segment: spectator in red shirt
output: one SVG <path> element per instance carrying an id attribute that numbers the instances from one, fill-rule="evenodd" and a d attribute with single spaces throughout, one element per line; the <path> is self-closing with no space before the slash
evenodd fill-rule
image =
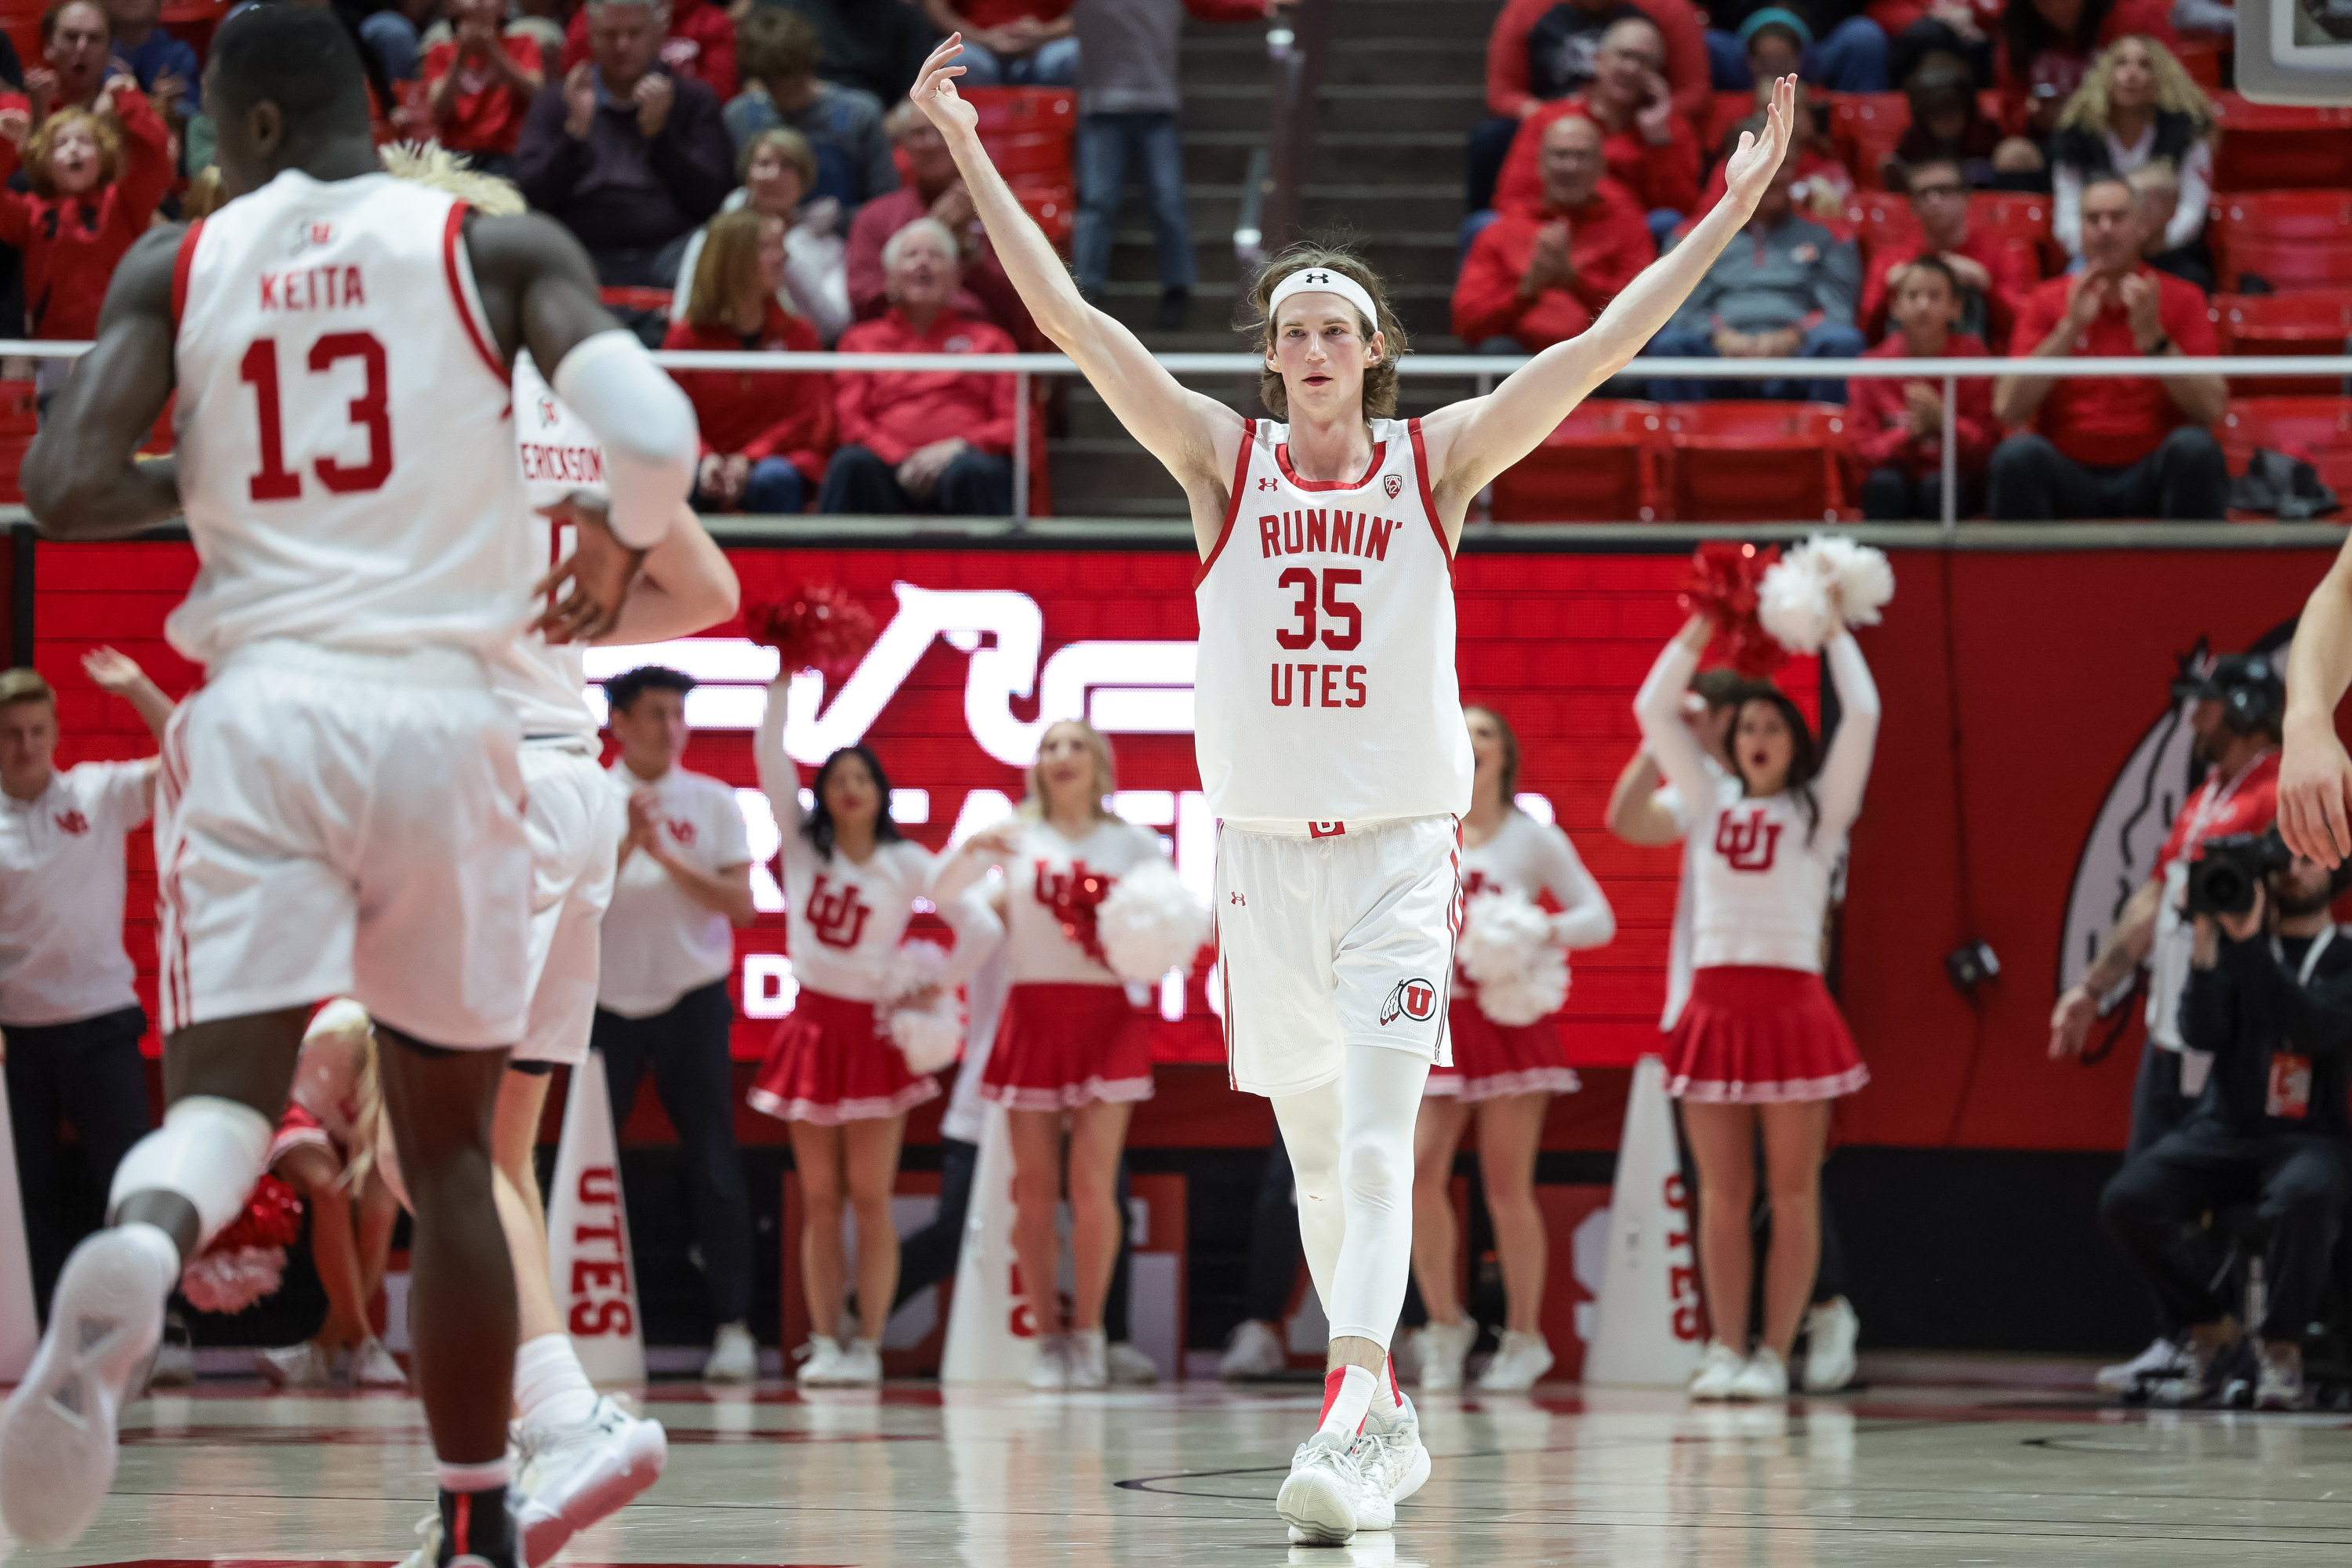
<path id="1" fill-rule="evenodd" d="M 2217 521 L 2226 512 L 2227 475 L 2221 450 L 2208 427 L 2221 418 L 2228 397 L 2225 380 L 2215 374 L 2158 378 L 2004 376 L 1996 384 L 1993 408 L 2004 426 L 2031 426 L 2000 444 L 1991 459 L 1989 509 L 1995 521 L 2135 518 Z M 2144 230 L 2130 185 L 2107 175 L 2086 183 L 2081 200 L 2084 269 L 2040 285 L 2020 309 L 2011 349 L 2032 357 L 2212 355 L 2218 342 L 2203 294 L 2190 284 L 2147 268 L 2138 255 Z"/>
<path id="2" fill-rule="evenodd" d="M 725 7 L 709 0 L 670 0 L 656 9 L 665 32 L 657 58 L 674 75 L 705 83 L 722 105 L 735 97 L 738 90 L 735 24 Z M 572 16 L 566 31 L 561 66 L 565 73 L 593 58 L 589 27 L 590 5 L 584 5 Z"/>
<path id="3" fill-rule="evenodd" d="M 1864 279 L 1860 321 L 1866 335 L 1874 341 L 1887 331 L 1888 307 L 1901 274 L 1919 254 L 1938 257 L 1958 280 L 1961 313 L 1957 331 L 1983 341 L 1996 354 L 2008 351 L 2018 304 L 2036 284 L 2011 247 L 1994 231 L 1973 231 L 1969 222 L 1969 191 L 1958 164 L 1940 160 L 1911 167 L 1904 176 L 1910 205 L 1923 233 L 1917 247 L 1893 247 L 1871 259 Z"/>
<path id="4" fill-rule="evenodd" d="M 1657 253 L 1642 212 L 1627 195 L 1602 178 L 1602 136 L 1599 126 L 1582 115 L 1570 115 L 1552 121 L 1542 139 L 1545 204 L 1538 214 L 1507 213 L 1477 236 L 1458 279 L 1453 303 L 1453 331 L 1483 353 L 1532 353 L 1577 335 Z"/>
<path id="5" fill-rule="evenodd" d="M 965 50 L 958 63 L 966 68 L 965 85 L 975 87 L 1018 86 L 1071 86 L 1076 79 L 1079 52 L 1070 16 L 1073 0 L 919 0 L 918 10 L 942 34 L 961 32 Z"/>
<path id="6" fill-rule="evenodd" d="M 859 320 L 873 320 L 890 308 L 884 255 L 887 243 L 916 217 L 929 216 L 938 220 L 959 240 L 961 284 L 951 304 L 955 313 L 967 319 L 991 322 L 1033 348 L 1037 341 L 1033 321 L 989 243 L 942 135 L 910 101 L 900 100 L 885 119 L 895 147 L 904 156 L 908 182 L 872 199 L 860 208 L 851 228 L 845 261 L 851 308 Z"/>
<path id="7" fill-rule="evenodd" d="M 1005 515 L 1011 510 L 1017 384 L 1011 374 L 924 371 L 836 374 L 836 426 L 842 441 L 827 473 L 819 510 L 830 514 L 902 514 L 922 510 L 954 515 Z M 958 289 L 956 237 L 936 220 L 919 217 L 891 237 L 883 252 L 890 309 L 880 320 L 861 322 L 843 334 L 840 353 L 1008 353 L 1015 351 L 1012 337 L 993 325 L 963 318 L 951 307 Z"/>
<path id="8" fill-rule="evenodd" d="M 436 137 L 445 148 L 466 154 L 476 168 L 506 178 L 530 100 L 545 82 L 538 46 L 526 36 L 503 36 L 504 0 L 449 0 L 454 39 L 434 45 L 426 53 L 422 72 Z"/>
<path id="9" fill-rule="evenodd" d="M 695 405 L 703 445 L 693 502 L 698 510 L 796 515 L 824 475 L 835 437 L 831 387 L 822 374 L 719 370 L 672 373 Z M 786 258 L 783 219 L 750 210 L 723 213 L 709 226 L 698 261 L 693 299 L 686 319 L 671 324 L 662 347 L 670 351 L 820 352 L 816 330 L 780 303 Z"/>
<path id="10" fill-rule="evenodd" d="M 1508 0 L 1488 39 L 1486 100 L 1492 117 L 1473 129 L 1469 144 L 1470 186 L 1468 211 L 1492 206 L 1495 180 L 1519 121 L 1546 104 L 1583 90 L 1591 81 L 1602 36 L 1614 22 L 1644 15 L 1658 26 L 1664 44 L 1664 74 L 1677 112 L 1696 126 L 1705 121 L 1710 107 L 1710 83 L 1702 18 L 1689 0 Z"/>
<path id="11" fill-rule="evenodd" d="M 1540 146 L 1550 121 L 1569 113 L 1585 114 L 1603 127 L 1606 175 L 1626 190 L 1646 212 L 1654 237 L 1668 233 L 1698 206 L 1701 152 L 1694 127 L 1677 113 L 1660 69 L 1664 58 L 1664 42 L 1656 26 L 1641 17 L 1612 24 L 1596 57 L 1596 73 L 1591 87 L 1578 98 L 1549 105 L 1528 115 L 1514 139 L 1496 189 L 1496 210 L 1536 213 L 1543 204 Z"/>
<path id="12" fill-rule="evenodd" d="M 1865 521 L 1938 521 L 1941 517 L 1943 392 L 1937 382 L 1855 377 L 1850 381 L 1849 426 L 1866 476 L 1860 500 Z M 1984 358 L 1988 353 L 1979 338 L 1956 331 L 1961 310 L 1961 289 L 1953 268 L 1939 258 L 1927 255 L 1905 268 L 1892 310 L 1899 330 L 1864 354 L 1865 358 Z M 1957 516 L 1969 516 L 1979 506 L 1986 469 L 2000 430 L 1992 419 L 1990 383 L 1984 377 L 1962 377 L 1954 382 Z"/>
<path id="13" fill-rule="evenodd" d="M 25 71 L 25 89 L 35 130 L 51 112 L 70 107 L 95 111 L 99 98 L 111 74 L 111 23 L 106 10 L 94 0 L 58 0 L 42 14 L 40 32 L 43 62 Z"/>
<path id="14" fill-rule="evenodd" d="M 30 337 L 73 340 L 93 338 L 107 287 L 117 264 L 151 221 L 174 174 L 168 132 L 132 77 L 115 75 L 98 96 L 95 112 L 79 108 L 57 108 L 34 131 L 26 109 L 0 110 L 0 181 L 5 181 L 21 154 L 29 194 L 0 189 L 0 241 L 23 250 L 26 320 Z"/>

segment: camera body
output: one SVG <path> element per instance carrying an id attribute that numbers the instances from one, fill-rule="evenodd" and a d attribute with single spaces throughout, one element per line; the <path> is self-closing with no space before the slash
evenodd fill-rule
<path id="1" fill-rule="evenodd" d="M 2187 911 L 2192 916 L 2244 915 L 2254 907 L 2256 887 L 2273 873 L 2288 868 L 2294 858 L 2274 829 L 2260 834 L 2237 834 L 2205 839 L 2200 858 L 2189 868 L 2187 893 Z"/>

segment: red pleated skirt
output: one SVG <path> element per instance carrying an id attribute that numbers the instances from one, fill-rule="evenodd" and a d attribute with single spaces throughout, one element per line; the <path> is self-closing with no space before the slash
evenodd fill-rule
<path id="1" fill-rule="evenodd" d="M 1518 1027 L 1499 1025 L 1481 1011 L 1475 998 L 1457 990 L 1447 1008 L 1453 1065 L 1433 1068 L 1425 1087 L 1425 1095 L 1457 1097 L 1465 1103 L 1533 1093 L 1570 1093 L 1581 1086 L 1568 1060 L 1566 1047 L 1553 1017 Z"/>
<path id="2" fill-rule="evenodd" d="M 982 1097 L 1015 1110 L 1059 1110 L 1096 1101 L 1129 1102 L 1149 1099 L 1154 1091 L 1149 1046 L 1150 1016 L 1130 1006 L 1123 987 L 1103 984 L 1014 984 L 1010 990 L 979 1091 Z"/>
<path id="3" fill-rule="evenodd" d="M 1778 967 L 1719 966 L 1697 969 L 1688 1002 L 1663 1052 L 1671 1096 L 1699 1103 L 1776 1103 L 1834 1099 L 1858 1090 L 1869 1079 L 1846 1026 L 1818 973 Z"/>
<path id="4" fill-rule="evenodd" d="M 782 1023 L 747 1099 L 751 1107 L 782 1120 L 828 1125 L 897 1116 L 941 1092 L 934 1076 L 912 1074 L 887 1033 L 877 1033 L 874 1005 L 843 999 L 802 986 L 793 1012 Z"/>

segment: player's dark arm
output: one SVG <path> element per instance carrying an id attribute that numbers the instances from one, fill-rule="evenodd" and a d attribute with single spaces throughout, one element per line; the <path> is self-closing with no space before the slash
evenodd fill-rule
<path id="1" fill-rule="evenodd" d="M 63 541 L 122 538 L 173 519 L 182 510 L 174 459 L 137 457 L 174 387 L 173 279 L 183 226 L 172 225 L 146 231 L 115 270 L 102 310 L 95 344 L 52 402 L 22 465 L 20 482 L 28 507 L 43 534 Z"/>

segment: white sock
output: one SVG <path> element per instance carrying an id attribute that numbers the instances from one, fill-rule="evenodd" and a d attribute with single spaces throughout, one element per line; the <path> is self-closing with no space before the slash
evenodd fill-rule
<path id="1" fill-rule="evenodd" d="M 568 1335 L 555 1331 L 526 1341 L 517 1348 L 514 1364 L 514 1396 L 524 1424 L 542 1427 L 572 1426 L 589 1420 L 598 1398 L 579 1362 Z"/>
<path id="2" fill-rule="evenodd" d="M 1375 1389 L 1381 1381 L 1370 1369 L 1352 1364 L 1327 1375 L 1327 1397 L 1318 1432 L 1336 1432 L 1352 1436 L 1362 1426 Z"/>
<path id="3" fill-rule="evenodd" d="M 1402 1411 L 1402 1405 L 1395 1374 L 1393 1360 L 1391 1356 L 1381 1372 L 1375 1374 L 1375 1384 L 1368 1408 L 1385 1418 L 1392 1418 Z"/>

